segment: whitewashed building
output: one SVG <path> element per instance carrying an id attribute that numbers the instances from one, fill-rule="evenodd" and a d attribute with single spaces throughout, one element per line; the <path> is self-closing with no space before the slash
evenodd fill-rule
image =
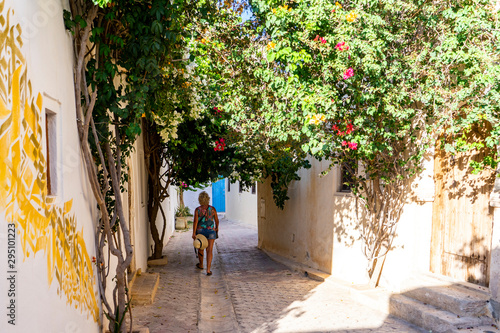
<path id="1" fill-rule="evenodd" d="M 2 310 L 0 332 L 99 332 L 104 321 L 96 278 L 95 264 L 92 259 L 95 255 L 95 229 L 98 218 L 97 206 L 84 169 L 76 124 L 72 38 L 63 23 L 63 9 L 69 9 L 67 0 L 0 0 L 0 233 L 0 302 Z M 146 270 L 151 243 L 146 208 L 147 191 L 142 142 L 139 137 L 135 151 L 129 159 L 130 182 L 124 196 L 125 211 L 131 232 L 134 256 L 129 271 Z M 173 231 L 175 203 L 168 201 L 163 204 L 168 217 L 166 240 Z"/>

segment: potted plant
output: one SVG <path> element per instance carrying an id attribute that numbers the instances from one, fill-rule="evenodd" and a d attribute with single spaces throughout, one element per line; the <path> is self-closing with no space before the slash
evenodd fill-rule
<path id="1" fill-rule="evenodd" d="M 191 215 L 189 207 L 184 206 L 183 196 L 183 187 L 187 187 L 182 182 L 182 187 L 178 187 L 179 199 L 179 208 L 178 206 L 175 212 L 176 221 L 175 228 L 179 230 L 180 229 L 185 229 L 187 228 L 187 224 L 190 219 Z"/>

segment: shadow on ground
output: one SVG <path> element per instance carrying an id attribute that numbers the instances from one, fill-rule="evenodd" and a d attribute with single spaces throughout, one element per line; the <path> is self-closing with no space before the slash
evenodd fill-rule
<path id="1" fill-rule="evenodd" d="M 323 283 L 309 279 L 298 273 L 290 271 L 287 267 L 270 259 L 265 253 L 257 249 L 257 234 L 255 230 L 228 221 L 221 228 L 221 238 L 216 242 L 225 282 L 227 285 L 241 332 L 382 332 L 423 332 L 422 330 L 399 320 L 363 306 L 353 301 L 345 289 L 335 287 L 330 283 Z"/>

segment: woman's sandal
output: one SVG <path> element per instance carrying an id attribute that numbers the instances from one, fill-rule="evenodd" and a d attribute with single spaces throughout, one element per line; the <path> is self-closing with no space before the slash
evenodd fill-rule
<path id="1" fill-rule="evenodd" d="M 212 272 L 206 272 L 208 273 L 205 275 L 210 276 L 212 275 Z"/>
<path id="2" fill-rule="evenodd" d="M 199 265 L 201 264 L 197 263 L 196 266 L 198 269 L 203 269 L 203 267 Z"/>

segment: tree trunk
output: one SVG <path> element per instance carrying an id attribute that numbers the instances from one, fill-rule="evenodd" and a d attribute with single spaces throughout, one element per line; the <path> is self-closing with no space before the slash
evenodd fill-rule
<path id="1" fill-rule="evenodd" d="M 148 201 L 147 205 L 149 222 L 151 234 L 154 243 L 153 252 L 151 258 L 156 259 L 162 258 L 163 245 L 164 236 L 166 228 L 166 218 L 162 213 L 163 222 L 161 236 L 156 223 L 159 210 L 161 210 L 161 203 L 166 198 L 169 181 L 165 181 L 165 184 L 162 184 L 162 173 L 163 159 L 162 149 L 165 149 L 161 143 L 161 138 L 157 132 L 153 124 L 144 119 L 143 124 L 144 132 L 144 155 L 148 178 Z"/>
<path id="2" fill-rule="evenodd" d="M 183 189 L 181 186 L 179 189 L 179 206 L 182 210 L 185 207 L 183 197 Z"/>
<path id="3" fill-rule="evenodd" d="M 148 204 L 148 208 L 149 212 L 148 213 L 151 235 L 155 243 L 153 249 L 152 259 L 158 259 L 162 258 L 163 241 L 160 237 L 158 229 L 156 225 L 156 220 L 158 215 L 159 207 L 161 203 L 155 204 Z M 164 229 L 166 226 L 166 221 L 163 221 Z"/>

